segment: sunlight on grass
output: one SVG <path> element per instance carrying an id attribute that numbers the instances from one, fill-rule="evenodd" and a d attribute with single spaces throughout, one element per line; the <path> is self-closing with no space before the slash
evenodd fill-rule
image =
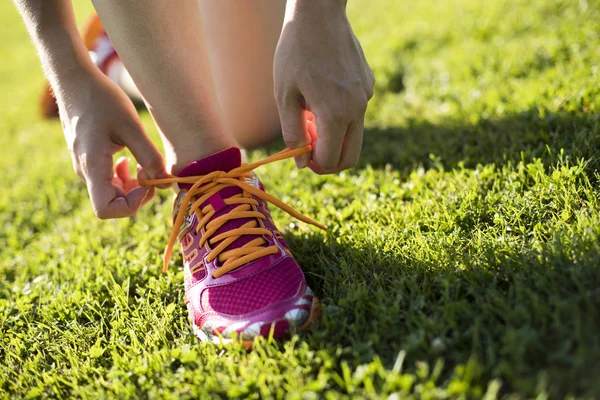
<path id="1" fill-rule="evenodd" d="M 73 172 L 59 122 L 40 122 L 35 105 L 43 79 L 34 50 L 10 2 L 0 4 L 1 59 L 0 136 L 2 183 L 0 194 L 0 397 L 206 397 L 210 396 L 296 398 L 374 397 L 463 398 L 546 395 L 551 398 L 600 396 L 600 207 L 598 196 L 600 82 L 600 13 L 594 2 L 550 0 L 481 2 L 477 0 L 425 1 L 350 0 L 349 12 L 377 78 L 377 92 L 369 107 L 361 166 L 327 178 L 296 169 L 291 161 L 271 165 L 258 171 L 268 190 L 298 210 L 330 226 L 326 235 L 274 209 L 274 215 L 324 306 L 323 319 L 310 332 L 283 343 L 260 339 L 249 354 L 240 345 L 227 348 L 197 343 L 189 327 L 183 297 L 181 257 L 175 256 L 168 275 L 161 274 L 161 252 L 170 229 L 170 194 L 163 193 L 133 220 L 99 221 L 93 216 L 85 189 Z M 78 4 L 78 15 L 83 21 L 91 8 Z M 249 153 L 252 160 L 265 156 L 272 148 Z M 148 114 L 143 112 L 143 122 L 155 136 Z"/>

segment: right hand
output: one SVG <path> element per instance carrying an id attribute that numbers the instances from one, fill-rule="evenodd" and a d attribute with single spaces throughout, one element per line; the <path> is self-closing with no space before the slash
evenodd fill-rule
<path id="1" fill-rule="evenodd" d="M 83 179 L 86 184 L 95 215 L 99 218 L 103 219 L 133 216 L 139 208 L 153 197 L 155 188 L 138 186 L 137 181 L 130 179 L 128 171 L 128 161 L 119 161 L 116 172 L 113 172 L 113 155 L 127 147 L 139 163 L 138 174 L 139 179 L 151 179 L 167 177 L 164 160 L 161 154 L 145 133 L 135 107 L 125 93 L 105 76 L 98 71 L 92 71 L 61 85 L 58 101 L 61 121 L 76 173 Z"/>
<path id="2" fill-rule="evenodd" d="M 299 168 L 308 167 L 318 174 L 336 173 L 356 165 L 360 156 L 363 140 L 364 117 L 368 102 L 373 95 L 374 76 L 368 64 L 361 46 L 353 32 L 345 12 L 346 0 L 316 0 L 312 1 L 288 0 L 282 33 L 274 57 L 274 90 L 280 116 L 283 136 L 287 146 L 293 149 L 313 143 L 312 154 L 304 154 L 295 158 Z"/>

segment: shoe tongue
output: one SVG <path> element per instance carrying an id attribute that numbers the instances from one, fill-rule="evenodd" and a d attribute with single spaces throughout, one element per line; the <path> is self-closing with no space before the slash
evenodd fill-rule
<path id="1" fill-rule="evenodd" d="M 189 164 L 180 171 L 178 175 L 180 177 L 184 177 L 206 175 L 215 171 L 223 171 L 228 172 L 241 166 L 241 153 L 238 147 L 231 147 L 196 161 Z M 193 185 L 189 184 L 179 184 L 180 189 L 188 189 Z"/>
<path id="2" fill-rule="evenodd" d="M 228 172 L 236 168 L 241 166 L 241 153 L 238 147 L 231 147 L 213 154 L 209 156 L 193 162 L 189 164 L 180 171 L 178 175 L 179 177 L 183 177 L 205 175 L 215 171 L 223 171 Z"/>
<path id="3" fill-rule="evenodd" d="M 241 166 L 241 151 L 236 147 L 231 147 L 194 162 L 191 163 L 181 170 L 178 176 L 182 177 L 206 175 L 215 171 L 223 171 L 228 172 Z M 230 230 L 239 228 L 244 224 L 253 219 L 247 218 L 228 220 L 222 227 L 217 230 L 215 236 Z M 239 187 L 233 186 L 227 187 L 218 192 L 216 196 L 220 197 L 222 200 L 243 192 Z M 259 236 L 255 235 L 244 235 L 228 246 L 225 250 L 229 250 L 240 247 Z M 214 215 L 213 219 L 232 211 L 236 206 L 229 205 Z M 179 184 L 180 189 L 186 190 L 191 188 L 192 184 Z M 203 208 L 211 202 L 207 201 L 200 206 Z M 213 248 L 217 246 L 219 242 L 213 244 Z"/>

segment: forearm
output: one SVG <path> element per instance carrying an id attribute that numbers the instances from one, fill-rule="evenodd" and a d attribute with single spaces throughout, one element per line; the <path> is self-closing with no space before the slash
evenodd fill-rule
<path id="1" fill-rule="evenodd" d="M 33 40 L 39 55 L 44 71 L 58 97 L 65 96 L 70 82 L 74 82 L 77 77 L 92 70 L 92 65 L 86 49 L 79 35 L 74 16 L 71 0 L 13 0 L 23 18 L 29 33 Z"/>

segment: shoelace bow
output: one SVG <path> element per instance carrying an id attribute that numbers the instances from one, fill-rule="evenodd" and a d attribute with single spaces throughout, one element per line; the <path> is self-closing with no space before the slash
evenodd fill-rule
<path id="1" fill-rule="evenodd" d="M 195 214 L 197 218 L 196 235 L 202 229 L 206 228 L 198 246 L 202 246 L 208 242 L 210 246 L 221 241 L 215 248 L 211 248 L 206 258 L 209 263 L 217 257 L 221 266 L 213 272 L 213 277 L 217 278 L 249 262 L 280 251 L 276 246 L 264 246 L 268 243 L 262 237 L 258 237 L 238 248 L 225 250 L 230 244 L 245 235 L 267 235 L 273 237 L 273 232 L 259 226 L 258 220 L 267 218 L 252 207 L 260 204 L 251 195 L 276 206 L 299 220 L 326 230 L 327 228 L 298 212 L 280 200 L 246 182 L 246 178 L 253 178 L 249 172 L 260 166 L 277 161 L 294 157 L 311 151 L 311 145 L 296 149 L 287 149 L 252 164 L 245 164 L 228 172 L 217 171 L 201 176 L 179 177 L 174 176 L 162 179 L 140 180 L 139 184 L 145 186 L 154 186 L 173 183 L 192 184 L 181 202 L 164 254 L 163 272 L 167 271 L 173 249 L 187 212 L 190 216 Z M 243 192 L 222 200 L 227 205 L 237 205 L 231 211 L 213 219 L 216 212 L 211 204 L 201 207 L 209 198 L 223 189 L 232 186 L 238 186 Z M 241 226 L 215 236 L 216 231 L 229 221 L 244 218 L 252 219 Z"/>

